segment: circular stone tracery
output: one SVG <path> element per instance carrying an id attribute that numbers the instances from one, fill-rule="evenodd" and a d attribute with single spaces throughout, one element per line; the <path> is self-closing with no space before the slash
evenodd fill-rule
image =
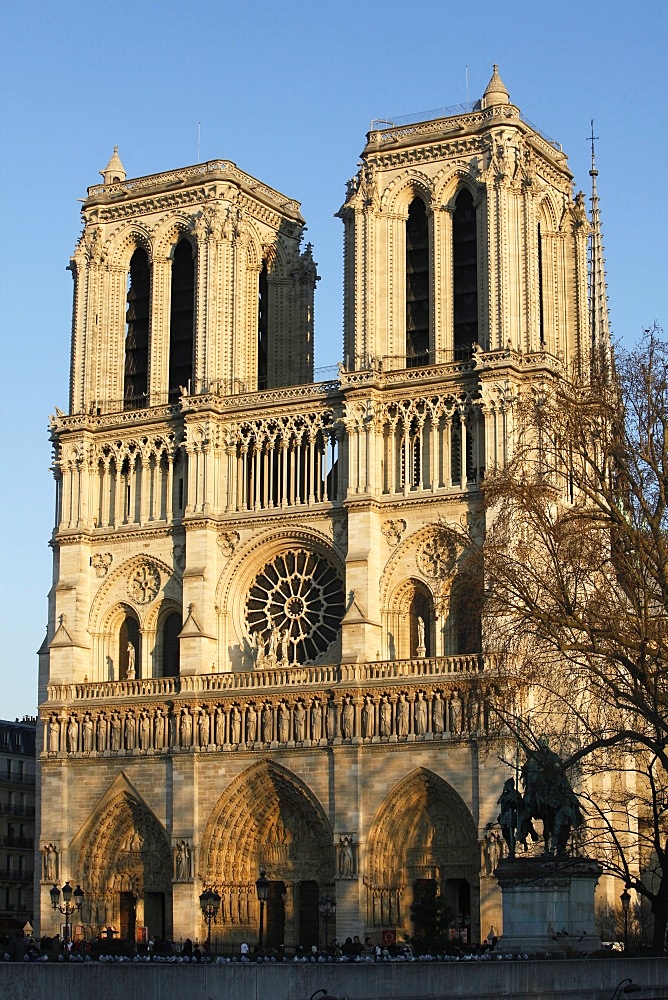
<path id="1" fill-rule="evenodd" d="M 344 611 L 344 592 L 342 582 L 334 566 L 326 559 L 304 549 L 293 549 L 274 557 L 257 576 L 246 598 L 246 620 L 250 634 L 260 633 L 264 642 L 272 646 L 272 630 L 279 630 L 282 657 L 293 663 L 312 663 L 327 651 L 336 638 Z"/>

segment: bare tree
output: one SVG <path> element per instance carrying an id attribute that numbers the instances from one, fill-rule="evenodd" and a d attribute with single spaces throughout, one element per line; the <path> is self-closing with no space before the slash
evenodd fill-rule
<path id="1" fill-rule="evenodd" d="M 566 766 L 577 770 L 589 798 L 588 849 L 596 852 L 606 868 L 647 901 L 653 916 L 653 952 L 663 951 L 668 911 L 668 347 L 655 324 L 634 350 L 617 352 L 614 376 L 586 383 L 554 373 L 516 402 L 514 451 L 508 466 L 486 478 L 481 520 L 486 529 L 482 543 L 472 529 L 443 527 L 462 547 L 477 552 L 484 562 L 483 649 L 506 657 L 506 668 L 534 693 L 532 730 L 558 731 Z M 530 740 L 525 718 L 513 728 L 520 738 Z"/>

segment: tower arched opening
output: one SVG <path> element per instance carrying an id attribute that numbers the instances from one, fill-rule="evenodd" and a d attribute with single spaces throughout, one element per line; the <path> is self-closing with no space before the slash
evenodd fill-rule
<path id="1" fill-rule="evenodd" d="M 149 330 L 150 324 L 150 270 L 147 252 L 141 247 L 137 247 L 131 258 L 128 276 L 125 346 L 124 381 L 124 409 L 136 409 L 146 405 L 148 389 Z"/>
<path id="2" fill-rule="evenodd" d="M 195 269 L 191 245 L 187 239 L 181 239 L 177 244 L 173 256 L 171 290 L 169 353 L 169 392 L 171 397 L 179 394 L 181 387 L 187 388 L 192 378 L 193 365 L 194 321 Z"/>
<path id="3" fill-rule="evenodd" d="M 465 358 L 469 356 L 472 345 L 478 341 L 478 274 L 477 229 L 476 210 L 471 192 L 464 186 L 456 196 L 453 217 L 453 317 L 455 358 Z"/>
<path id="4" fill-rule="evenodd" d="M 409 205 L 406 226 L 406 367 L 417 367 L 427 364 L 429 359 L 429 317 L 430 313 L 429 300 L 429 230 L 426 206 L 421 198 L 415 197 Z"/>

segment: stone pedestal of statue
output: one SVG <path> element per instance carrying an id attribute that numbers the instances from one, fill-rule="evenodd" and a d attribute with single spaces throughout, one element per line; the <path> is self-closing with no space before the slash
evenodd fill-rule
<path id="1" fill-rule="evenodd" d="M 602 947 L 596 931 L 594 901 L 595 888 L 602 872 L 601 866 L 591 859 L 575 857 L 551 858 L 547 857 L 527 858 L 518 857 L 503 859 L 494 872 L 502 892 L 503 931 L 498 947 L 500 952 L 517 952 L 536 953 L 569 951 L 590 952 Z"/>

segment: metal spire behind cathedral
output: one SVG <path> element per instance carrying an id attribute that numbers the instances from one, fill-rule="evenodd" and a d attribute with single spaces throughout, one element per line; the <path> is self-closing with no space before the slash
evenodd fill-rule
<path id="1" fill-rule="evenodd" d="M 608 380 L 611 374 L 612 362 L 612 354 L 605 270 L 599 202 L 596 179 L 598 174 L 595 164 L 595 149 L 594 120 L 591 120 L 591 164 L 590 175 L 592 179 L 591 212 L 591 230 L 589 242 L 588 269 L 588 284 L 591 349 L 591 376 Z"/>

